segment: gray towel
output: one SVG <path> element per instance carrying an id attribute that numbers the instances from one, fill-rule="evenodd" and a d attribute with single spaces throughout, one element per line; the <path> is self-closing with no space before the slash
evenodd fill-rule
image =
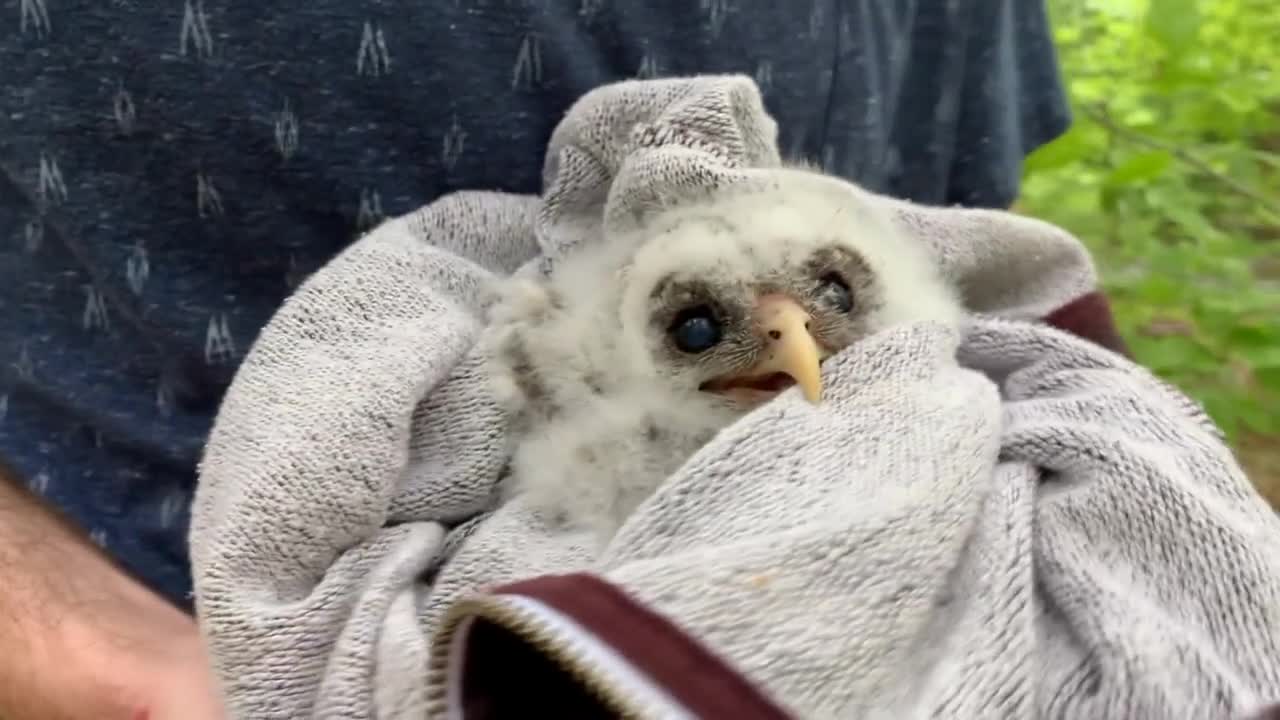
<path id="1" fill-rule="evenodd" d="M 600 88 L 576 103 L 551 139 L 542 198 L 460 192 L 377 228 L 304 283 L 262 333 L 226 395 L 203 459 L 190 536 L 198 615 L 234 718 L 417 718 L 456 692 L 436 661 L 455 650 L 457 633 L 434 634 L 467 616 L 458 600 L 514 580 L 570 571 L 595 572 L 693 636 L 797 717 L 913 716 L 1230 717 L 1280 696 L 1280 523 L 1244 478 L 1230 452 L 1194 404 L 1111 351 L 1029 321 L 1046 320 L 1106 343 L 1111 338 L 1088 255 L 1074 237 L 1049 225 L 1003 212 L 920 207 L 850 187 L 926 241 L 976 317 L 964 331 L 932 326 L 901 327 L 873 337 L 824 365 L 827 402 L 812 408 L 791 391 L 727 430 L 664 484 L 603 551 L 544 526 L 519 501 L 496 506 L 494 489 L 504 469 L 503 417 L 491 399 L 475 344 L 490 279 L 515 272 L 543 272 L 610 224 L 635 223 L 653 203 L 760 178 L 779 163 L 774 127 L 751 80 L 735 76 L 631 82 Z"/>

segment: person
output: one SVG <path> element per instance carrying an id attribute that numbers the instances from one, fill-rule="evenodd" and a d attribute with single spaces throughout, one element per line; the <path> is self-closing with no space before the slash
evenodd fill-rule
<path id="1" fill-rule="evenodd" d="M 0 575 L 6 579 L 0 598 L 0 717 L 126 718 L 144 708 L 151 718 L 214 718 L 220 714 L 192 613 L 185 535 L 200 453 L 223 391 L 258 332 L 305 276 L 381 221 L 463 187 L 537 193 L 546 139 L 569 105 L 594 86 L 633 77 L 739 72 L 754 76 L 780 129 L 780 147 L 875 190 L 921 202 L 1004 208 L 1014 203 L 1023 156 L 1063 132 L 1070 122 L 1043 4 L 1011 0 L 795 3 L 656 0 L 642 6 L 596 0 L 378 2 L 321 0 L 302 6 L 187 0 L 160 10 L 145 4 L 22 0 L 0 43 L 5 105 L 0 120 L 0 313 L 3 383 L 0 387 Z"/>

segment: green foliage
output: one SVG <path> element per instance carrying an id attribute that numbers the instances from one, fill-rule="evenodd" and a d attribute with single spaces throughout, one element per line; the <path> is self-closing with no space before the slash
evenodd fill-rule
<path id="1" fill-rule="evenodd" d="M 1113 303 L 1119 324 L 1139 360 L 1201 401 L 1232 437 L 1245 430 L 1280 439 L 1280 4 L 1274 0 L 1050 0 L 1061 64 L 1076 118 L 1071 130 L 1027 159 L 1021 204 L 1026 212 L 1067 228 L 1089 244 Z"/>

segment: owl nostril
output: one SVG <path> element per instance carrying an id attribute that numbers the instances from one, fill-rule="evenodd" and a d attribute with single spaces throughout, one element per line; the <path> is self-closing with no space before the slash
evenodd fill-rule
<path id="1" fill-rule="evenodd" d="M 768 333 L 769 337 L 775 340 L 781 339 L 782 335 L 781 331 L 777 330 L 770 330 Z"/>
<path id="2" fill-rule="evenodd" d="M 805 327 L 806 331 L 810 330 L 811 328 L 811 321 L 806 320 L 804 327 Z"/>

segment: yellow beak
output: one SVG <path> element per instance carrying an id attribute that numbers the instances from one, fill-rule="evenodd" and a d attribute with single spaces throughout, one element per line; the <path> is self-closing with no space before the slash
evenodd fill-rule
<path id="1" fill-rule="evenodd" d="M 756 309 L 756 320 L 768 343 L 768 348 L 760 363 L 749 371 L 750 375 L 759 377 L 774 373 L 783 373 L 794 379 L 808 401 L 814 404 L 821 402 L 822 386 L 820 371 L 821 352 L 808 327 L 809 315 L 796 301 L 788 297 L 774 294 L 761 298 Z"/>

